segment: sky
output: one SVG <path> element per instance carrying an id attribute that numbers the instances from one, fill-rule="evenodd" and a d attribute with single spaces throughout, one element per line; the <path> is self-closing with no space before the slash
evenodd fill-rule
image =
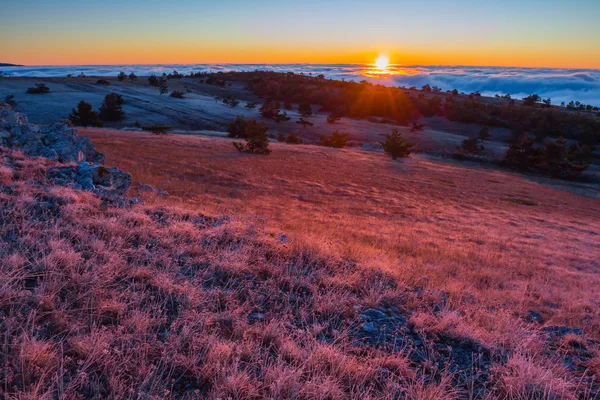
<path id="1" fill-rule="evenodd" d="M 0 18 L 0 62 L 34 65 L 200 63 L 372 63 L 379 54 L 388 54 L 392 63 L 404 65 L 463 65 L 576 68 L 600 68 L 600 0 L 506 0 L 502 1 L 484 0 L 372 0 L 368 1 L 312 0 L 208 0 L 105 0 L 101 1 L 73 0 L 2 0 Z"/>

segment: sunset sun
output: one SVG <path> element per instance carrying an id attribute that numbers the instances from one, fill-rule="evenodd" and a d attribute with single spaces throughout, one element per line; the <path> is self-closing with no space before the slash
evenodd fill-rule
<path id="1" fill-rule="evenodd" d="M 379 55 L 375 62 L 375 64 L 378 68 L 383 70 L 387 68 L 389 65 L 389 57 L 385 55 Z"/>

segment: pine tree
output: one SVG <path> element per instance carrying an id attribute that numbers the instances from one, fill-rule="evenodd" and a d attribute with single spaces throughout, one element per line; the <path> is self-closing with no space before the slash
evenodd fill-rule
<path id="1" fill-rule="evenodd" d="M 407 142 L 405 138 L 403 138 L 401 134 L 397 129 L 393 129 L 391 133 L 385 135 L 386 139 L 385 142 L 382 143 L 384 151 L 389 154 L 394 161 L 399 157 L 408 157 L 412 151 L 414 144 Z"/>
<path id="2" fill-rule="evenodd" d="M 137 80 L 137 77 L 132 71 L 129 76 L 129 80 L 132 81 L 132 82 Z"/>
<path id="3" fill-rule="evenodd" d="M 99 116 L 98 112 L 92 110 L 92 105 L 88 103 L 81 99 L 76 109 L 74 108 L 69 116 L 69 118 L 74 125 L 83 126 L 85 127 L 90 126 L 98 127 L 103 126 L 99 120 Z"/>
<path id="4" fill-rule="evenodd" d="M 123 100 L 121 96 L 115 93 L 111 93 L 106 95 L 103 103 L 100 109 L 99 118 L 105 121 L 121 121 L 124 117 L 124 113 L 122 109 Z"/>

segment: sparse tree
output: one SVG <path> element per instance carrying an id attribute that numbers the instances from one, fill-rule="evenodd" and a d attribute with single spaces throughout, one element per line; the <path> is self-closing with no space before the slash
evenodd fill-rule
<path id="1" fill-rule="evenodd" d="M 526 97 L 522 99 L 523 101 L 523 105 L 532 107 L 536 104 L 541 101 L 541 97 L 540 96 L 536 94 L 532 94 L 532 95 Z"/>
<path id="2" fill-rule="evenodd" d="M 124 81 L 127 77 L 127 76 L 122 70 L 118 75 L 117 77 L 119 81 Z"/>
<path id="3" fill-rule="evenodd" d="M 158 85 L 159 91 L 161 95 L 168 93 L 168 81 L 165 77 L 161 77 L 158 81 Z"/>
<path id="4" fill-rule="evenodd" d="M 246 144 L 234 142 L 233 145 L 239 151 L 265 155 L 270 154 L 271 150 L 268 148 L 269 144 L 268 138 L 266 133 L 268 129 L 266 125 L 258 122 L 254 119 L 246 120 L 242 117 L 237 117 L 228 127 L 229 137 L 237 137 L 246 139 Z"/>
<path id="5" fill-rule="evenodd" d="M 108 121 L 120 121 L 124 119 L 125 112 L 122 109 L 123 100 L 121 96 L 115 93 L 110 93 L 105 96 L 102 106 L 100 108 L 99 116 L 101 120 Z"/>
<path id="6" fill-rule="evenodd" d="M 135 81 L 137 80 L 137 77 L 134 72 L 131 72 L 128 77 L 130 81 L 134 82 Z"/>
<path id="7" fill-rule="evenodd" d="M 348 134 L 340 133 L 336 130 L 331 136 L 322 136 L 320 140 L 320 144 L 327 147 L 340 148 L 344 147 L 347 143 L 348 138 Z"/>
<path id="8" fill-rule="evenodd" d="M 76 108 L 74 108 L 69 116 L 69 120 L 75 125 L 87 127 L 88 126 L 92 126 L 96 127 L 103 126 L 99 120 L 99 116 L 98 112 L 92 110 L 92 105 L 88 103 L 83 100 L 81 100 Z"/>
<path id="9" fill-rule="evenodd" d="M 384 151 L 390 155 L 394 161 L 399 157 L 408 157 L 412 151 L 414 144 L 408 142 L 402 136 L 398 129 L 393 129 L 391 133 L 385 135 L 385 140 L 382 144 Z"/>
<path id="10" fill-rule="evenodd" d="M 489 129 L 487 126 L 483 126 L 479 131 L 478 136 L 478 140 L 482 142 L 491 138 L 491 134 L 489 133 Z"/>

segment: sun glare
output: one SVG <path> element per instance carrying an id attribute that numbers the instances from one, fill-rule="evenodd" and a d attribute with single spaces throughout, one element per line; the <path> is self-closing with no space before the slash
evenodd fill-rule
<path id="1" fill-rule="evenodd" d="M 379 55 L 375 62 L 375 64 L 379 69 L 384 70 L 389 66 L 389 57 L 388 57 L 384 55 Z"/>

